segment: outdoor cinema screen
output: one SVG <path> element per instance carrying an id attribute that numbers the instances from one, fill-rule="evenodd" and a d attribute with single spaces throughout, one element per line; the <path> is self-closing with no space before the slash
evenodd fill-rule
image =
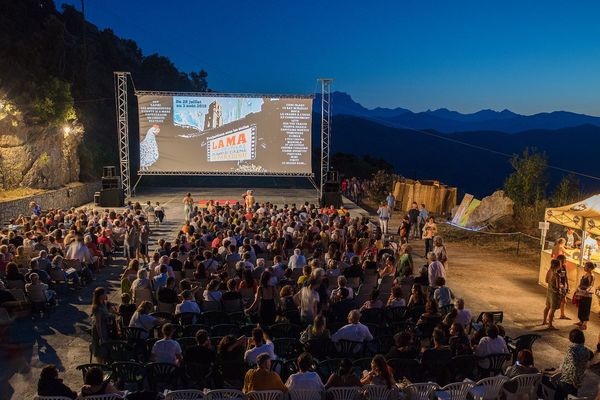
<path id="1" fill-rule="evenodd" d="M 208 95 L 191 93 L 165 94 L 146 94 L 142 92 L 138 94 L 140 138 L 140 174 L 174 173 L 203 174 L 311 175 L 311 138 L 312 98 L 308 96 L 302 97 L 237 97 L 215 94 Z"/>

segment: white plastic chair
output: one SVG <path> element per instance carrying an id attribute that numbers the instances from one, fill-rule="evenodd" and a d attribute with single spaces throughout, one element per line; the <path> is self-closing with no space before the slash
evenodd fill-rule
<path id="1" fill-rule="evenodd" d="M 481 387 L 485 390 L 483 396 L 477 396 L 476 397 L 474 393 L 475 400 L 492 400 L 499 399 L 501 390 L 504 383 L 508 381 L 508 377 L 501 375 L 496 376 L 482 379 L 475 384 L 475 387 Z"/>
<path id="2" fill-rule="evenodd" d="M 541 383 L 542 377 L 542 373 L 537 373 L 533 374 L 524 374 L 516 376 L 507 382 L 516 382 L 517 386 L 514 393 L 502 388 L 505 395 L 507 400 L 520 399 L 522 398 L 534 400 L 537 399 L 537 389 Z"/>
<path id="3" fill-rule="evenodd" d="M 246 395 L 242 392 L 238 390 L 232 389 L 216 389 L 214 390 L 210 390 L 205 396 L 205 400 L 246 400 Z"/>
<path id="4" fill-rule="evenodd" d="M 123 398 L 123 395 L 120 393 L 115 393 L 111 394 L 95 395 L 82 397 L 82 399 L 89 400 L 118 400 Z"/>
<path id="5" fill-rule="evenodd" d="M 323 391 L 317 390 L 299 390 L 293 389 L 295 390 L 290 390 L 289 394 L 291 400 L 322 400 L 323 396 Z"/>
<path id="6" fill-rule="evenodd" d="M 334 387 L 327 389 L 328 398 L 330 398 L 333 400 L 356 400 L 360 394 L 358 387 Z"/>
<path id="7" fill-rule="evenodd" d="M 282 398 L 282 394 L 284 394 L 280 391 L 274 390 L 265 390 L 263 391 L 252 391 L 248 393 L 247 394 L 249 400 L 281 400 Z"/>
<path id="8" fill-rule="evenodd" d="M 475 386 L 475 382 L 464 381 L 466 382 L 458 382 L 449 384 L 440 389 L 449 394 L 451 400 L 465 400 L 471 389 Z"/>
<path id="9" fill-rule="evenodd" d="M 72 400 L 68 397 L 60 396 L 40 396 L 38 395 L 34 397 L 33 400 Z"/>
<path id="10" fill-rule="evenodd" d="M 190 400 L 203 399 L 204 395 L 203 391 L 199 390 L 189 389 L 191 390 L 176 390 L 172 391 L 166 390 L 165 393 L 165 400 Z"/>
<path id="11" fill-rule="evenodd" d="M 363 386 L 365 397 L 369 400 L 388 400 L 395 399 L 398 397 L 395 396 L 397 388 L 395 387 L 389 388 L 383 385 L 369 385 L 371 384 Z"/>
<path id="12" fill-rule="evenodd" d="M 429 400 L 431 396 L 435 390 L 439 389 L 439 387 L 436 383 L 430 382 L 425 383 L 416 383 L 407 385 L 404 390 L 409 396 L 410 400 Z"/>

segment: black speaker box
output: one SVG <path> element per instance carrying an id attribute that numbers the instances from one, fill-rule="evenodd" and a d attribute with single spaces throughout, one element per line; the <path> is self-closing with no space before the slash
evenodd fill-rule
<path id="1" fill-rule="evenodd" d="M 114 166 L 104 166 L 103 169 L 103 174 L 102 176 L 106 178 L 116 177 L 116 167 Z"/>
<path id="2" fill-rule="evenodd" d="M 339 192 L 340 190 L 340 186 L 339 182 L 333 181 L 327 181 L 324 183 L 323 192 Z"/>
<path id="3" fill-rule="evenodd" d="M 122 188 L 111 188 L 109 189 L 105 189 L 101 190 L 100 195 L 99 203 L 100 207 L 124 207 L 124 196 Z"/>
<path id="4" fill-rule="evenodd" d="M 116 177 L 103 177 L 102 180 L 102 189 L 115 189 L 120 187 L 120 181 L 119 177 L 114 176 Z"/>
<path id="5" fill-rule="evenodd" d="M 328 207 L 332 205 L 336 208 L 340 208 L 342 204 L 342 199 L 341 195 L 338 191 L 332 192 L 326 192 L 324 191 L 321 198 L 321 207 Z"/>

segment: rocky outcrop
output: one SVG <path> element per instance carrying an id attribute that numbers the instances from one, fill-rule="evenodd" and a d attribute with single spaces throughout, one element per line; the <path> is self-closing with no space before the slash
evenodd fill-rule
<path id="1" fill-rule="evenodd" d="M 496 223 L 513 215 L 513 209 L 514 203 L 512 199 L 505 195 L 504 191 L 499 190 L 495 192 L 490 196 L 484 197 L 479 205 L 469 216 L 466 226 L 476 228 Z"/>
<path id="2" fill-rule="evenodd" d="M 84 130 L 77 122 L 71 122 L 62 126 L 31 126 L 25 123 L 19 110 L 0 98 L 0 189 L 11 189 L 19 187 L 26 187 L 48 189 L 58 188 L 70 182 L 79 180 L 80 165 L 77 150 Z"/>

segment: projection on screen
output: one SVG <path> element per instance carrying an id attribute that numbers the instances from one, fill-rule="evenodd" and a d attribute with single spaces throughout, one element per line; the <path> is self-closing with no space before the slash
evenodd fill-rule
<path id="1" fill-rule="evenodd" d="M 204 173 L 243 174 L 295 174 L 304 175 L 311 174 L 311 134 L 312 98 L 200 96 L 194 95 L 177 96 L 140 94 L 138 98 L 140 137 L 140 173 Z"/>

